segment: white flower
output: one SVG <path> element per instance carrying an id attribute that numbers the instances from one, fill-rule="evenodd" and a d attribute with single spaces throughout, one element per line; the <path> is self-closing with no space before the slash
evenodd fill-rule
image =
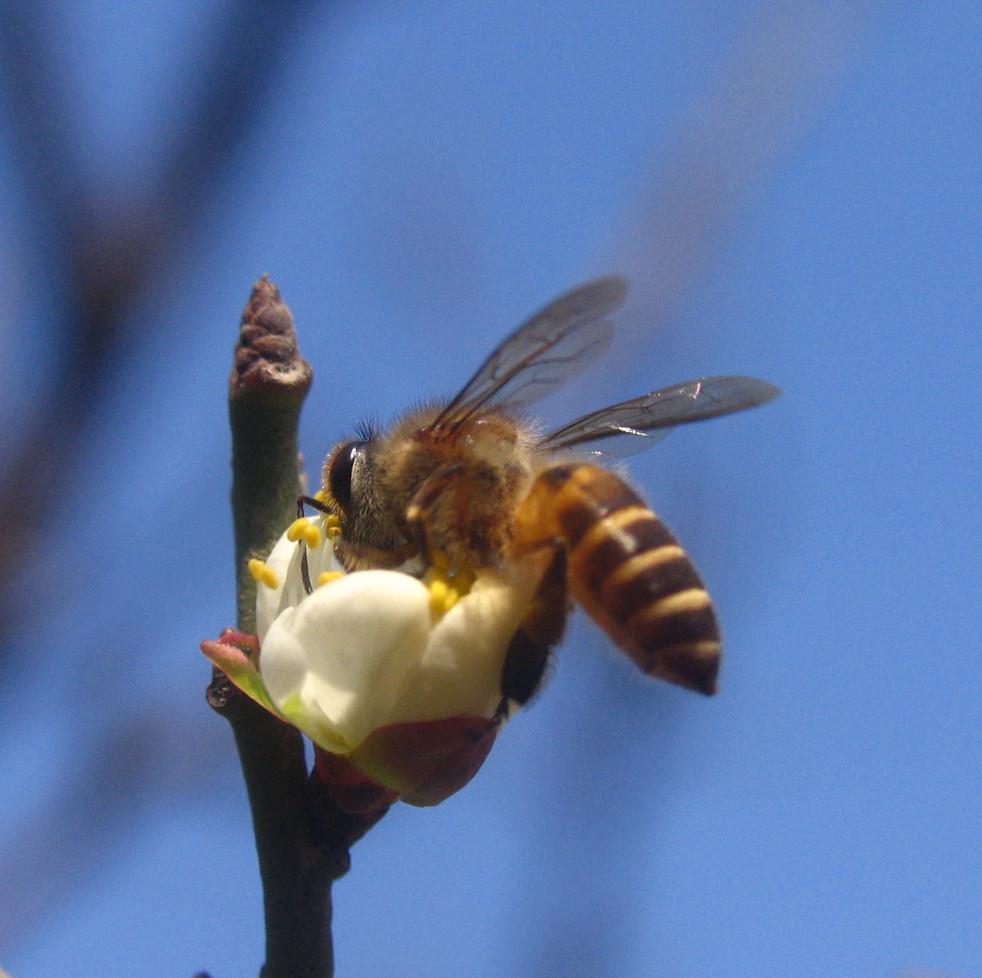
<path id="1" fill-rule="evenodd" d="M 501 700 L 501 676 L 508 644 L 527 611 L 530 593 L 489 571 L 481 572 L 468 594 L 441 616 L 433 617 L 429 587 L 413 577 L 393 570 L 358 571 L 321 587 L 278 615 L 261 640 L 260 672 L 272 700 L 279 710 L 318 744 L 335 753 L 350 753 L 375 729 L 389 724 L 442 719 L 458 716 L 492 717 Z"/>
<path id="2" fill-rule="evenodd" d="M 313 548 L 296 541 L 297 529 L 277 543 L 265 564 L 258 562 L 257 630 L 259 641 L 258 672 L 243 678 L 242 662 L 220 661 L 211 642 L 205 650 L 243 689 L 304 732 L 320 747 L 335 754 L 351 755 L 374 733 L 399 724 L 417 724 L 461 718 L 491 720 L 500 707 L 503 665 L 510 641 L 527 614 L 539 579 L 534 567 L 502 571 L 484 568 L 457 585 L 467 593 L 455 594 L 454 579 L 433 571 L 423 580 L 397 570 L 369 570 L 340 574 L 330 541 Z M 351 760 L 377 777 L 371 758 L 362 760 L 377 738 Z M 301 563 L 305 548 L 312 591 L 307 593 Z"/>

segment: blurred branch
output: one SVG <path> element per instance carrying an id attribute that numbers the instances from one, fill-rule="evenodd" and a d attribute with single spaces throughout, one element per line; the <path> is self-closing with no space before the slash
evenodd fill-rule
<path id="1" fill-rule="evenodd" d="M 117 368 L 121 343 L 137 336 L 143 325 L 124 316 L 161 267 L 188 241 L 204 198 L 221 182 L 225 170 L 254 129 L 261 107 L 285 58 L 284 50 L 301 15 L 317 0 L 246 0 L 228 5 L 226 21 L 216 29 L 210 59 L 200 73 L 200 96 L 192 101 L 172 145 L 160 154 L 165 161 L 158 182 L 123 215 L 97 203 L 95 194 L 83 182 L 82 158 L 73 143 L 72 110 L 56 86 L 55 53 L 43 27 L 46 6 L 0 0 L 0 76 L 13 122 L 12 133 L 48 265 L 60 275 L 61 316 L 55 318 L 55 346 L 61 348 L 57 367 L 0 485 L 0 511 L 18 514 L 0 542 L 0 589 L 8 585 L 10 569 L 22 558 L 46 511 L 58 500 L 36 490 L 39 485 L 68 487 L 64 475 L 72 472 L 111 372 Z M 17 603 L 0 590 L 0 629 L 11 629 L 19 618 Z M 112 187 L 100 199 L 113 201 Z"/>
<path id="2" fill-rule="evenodd" d="M 711 272 L 729 233 L 775 181 L 780 171 L 810 137 L 868 46 L 878 40 L 884 19 L 901 6 L 894 0 L 857 0 L 847 3 L 810 0 L 795 4 L 761 0 L 731 56 L 706 83 L 704 96 L 681 114 L 676 131 L 666 139 L 664 157 L 651 167 L 601 267 L 621 270 L 638 288 L 632 295 L 631 316 L 619 325 L 618 339 L 634 346 L 630 355 L 607 357 L 590 376 L 591 385 L 605 369 L 612 375 L 599 386 L 623 381 L 624 364 L 653 362 L 646 353 L 655 338 L 664 348 L 666 327 L 676 323 L 680 309 Z M 618 975 L 617 961 L 587 945 L 594 935 L 583 924 L 571 934 L 571 925 L 594 920 L 597 905 L 588 898 L 610 886 L 610 874 L 566 857 L 568 852 L 600 852 L 612 839 L 633 840 L 637 825 L 659 824 L 665 794 L 639 791 L 628 780 L 609 792 L 624 802 L 606 809 L 601 818 L 569 819 L 569 811 L 591 811 L 591 798 L 530 805 L 535 815 L 525 827 L 526 848 L 518 856 L 532 878 L 550 878 L 559 900 L 538 902 L 530 912 L 527 899 L 518 899 L 509 924 L 541 935 L 544 946 L 567 948 L 576 966 L 558 967 L 554 959 L 543 965 L 538 948 L 525 949 L 514 970 L 518 973 L 591 973 L 592 961 L 603 959 L 609 975 Z M 616 949 L 629 941 L 630 909 L 638 899 L 643 882 L 633 863 L 618 877 L 604 915 L 603 947 Z M 606 750 L 621 761 L 616 771 L 651 770 L 650 743 L 686 743 L 666 732 L 650 741 L 621 723 L 606 724 Z M 576 746 L 577 730 L 564 730 L 555 740 L 564 745 L 561 755 L 548 758 L 549 784 L 583 785 L 583 778 L 565 777 L 562 767 L 570 755 L 583 756 L 590 746 Z M 673 782 L 680 767 L 693 763 L 687 751 L 665 752 L 663 785 Z M 658 721 L 667 728 L 681 722 L 668 699 Z M 623 716 L 643 715 L 642 707 L 623 710 Z M 693 513 L 710 511 L 691 498 Z"/>
<path id="3" fill-rule="evenodd" d="M 703 95 L 683 116 L 679 130 L 668 140 L 668 153 L 652 171 L 618 240 L 615 265 L 633 282 L 644 283 L 633 311 L 635 322 L 663 324 L 669 321 L 717 255 L 722 240 L 807 137 L 872 38 L 880 18 L 898 6 L 896 0 L 852 0 L 848 3 L 813 0 L 790 5 L 776 0 L 764 0 L 756 5 L 746 32 Z"/>
<path id="4" fill-rule="evenodd" d="M 151 811 L 159 807 L 162 796 L 171 804 L 181 805 L 200 797 L 199 784 L 220 784 L 221 772 L 214 748 L 214 725 L 210 718 L 177 713 L 169 704 L 158 708 L 145 696 L 91 744 L 89 736 L 80 736 L 70 749 L 74 752 L 66 772 L 50 783 L 50 798 L 40 799 L 19 826 L 8 825 L 0 852 L 0 949 L 11 949 L 15 943 L 29 940 L 32 932 L 79 881 L 105 864 L 105 853 L 129 837 L 128 832 Z"/>

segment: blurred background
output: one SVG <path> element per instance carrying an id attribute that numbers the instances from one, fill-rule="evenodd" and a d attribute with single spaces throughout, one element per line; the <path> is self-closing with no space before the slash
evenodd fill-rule
<path id="1" fill-rule="evenodd" d="M 432 811 L 398 806 L 353 850 L 353 870 L 335 887 L 338 976 L 946 976 L 982 976 L 979 526 L 980 86 L 981 10 L 976 2 L 724 2 L 720 0 L 279 2 L 72 2 L 0 3 L 0 252 L 5 270 L 0 445 L 0 962 L 14 977 L 256 975 L 262 959 L 261 897 L 247 809 L 229 729 L 203 702 L 210 670 L 197 645 L 234 620 L 226 387 L 239 316 L 255 279 L 268 272 L 292 309 L 315 380 L 301 428 L 310 471 L 359 418 L 388 419 L 415 399 L 453 393 L 500 337 L 555 295 L 596 274 L 620 270 L 633 285 L 607 362 L 541 406 L 548 423 L 673 382 L 715 373 L 752 373 L 784 387 L 784 398 L 760 410 L 684 429 L 630 465 L 633 477 L 692 554 L 717 602 L 727 644 L 721 694 L 710 701 L 643 678 L 578 616 L 545 694 L 511 724 L 470 787 Z"/>

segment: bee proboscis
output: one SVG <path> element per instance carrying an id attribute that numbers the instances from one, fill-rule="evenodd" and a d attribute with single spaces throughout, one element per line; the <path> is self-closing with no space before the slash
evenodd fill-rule
<path id="1" fill-rule="evenodd" d="M 540 574 L 536 599 L 510 645 L 502 679 L 502 708 L 528 700 L 539 685 L 551 648 L 560 640 L 572 598 L 644 672 L 707 694 L 715 693 L 721 646 L 713 604 L 691 560 L 645 500 L 618 475 L 596 463 L 605 456 L 630 454 L 650 447 L 675 426 L 738 411 L 771 401 L 781 391 L 764 381 L 742 376 L 711 376 L 668 387 L 590 413 L 539 437 L 522 410 L 581 370 L 607 349 L 613 332 L 606 317 L 622 303 L 627 283 L 616 275 L 583 284 L 549 304 L 505 339 L 450 402 L 409 411 L 386 431 L 372 429 L 333 448 L 323 466 L 323 508 L 339 517 L 341 532 L 335 551 L 348 570 L 409 565 L 422 574 L 437 560 L 454 575 L 533 562 Z"/>

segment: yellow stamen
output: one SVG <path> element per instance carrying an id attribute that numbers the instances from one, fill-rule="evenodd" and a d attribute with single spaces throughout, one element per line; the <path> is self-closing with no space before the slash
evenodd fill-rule
<path id="1" fill-rule="evenodd" d="M 430 595 L 430 605 L 431 613 L 436 617 L 442 617 L 455 602 L 451 595 L 451 591 L 447 579 L 441 575 L 433 575 L 431 579 L 427 582 Z"/>
<path id="2" fill-rule="evenodd" d="M 316 549 L 321 545 L 322 541 L 321 531 L 317 525 L 313 523 L 309 523 L 303 530 L 302 537 L 305 544 L 311 549 Z"/>
<path id="3" fill-rule="evenodd" d="M 340 571 L 325 571 L 320 574 L 317 579 L 317 586 L 320 587 L 331 582 L 340 579 L 346 575 Z"/>
<path id="4" fill-rule="evenodd" d="M 300 517 L 291 524 L 287 531 L 287 538 L 292 542 L 296 542 L 302 538 L 306 532 L 307 528 L 311 525 L 310 520 L 306 517 Z"/>
<path id="5" fill-rule="evenodd" d="M 316 491 L 313 497 L 316 501 L 322 503 L 326 503 L 326 495 L 323 489 Z"/>
<path id="6" fill-rule="evenodd" d="M 332 540 L 341 534 L 340 518 L 334 514 L 328 514 L 325 520 L 325 534 L 328 540 Z"/>
<path id="7" fill-rule="evenodd" d="M 437 552 L 433 554 L 432 565 L 424 577 L 424 582 L 429 589 L 431 613 L 438 618 L 445 614 L 462 598 L 468 594 L 475 580 L 474 571 L 466 570 L 451 574 L 449 572 L 449 560 L 445 554 Z"/>
<path id="8" fill-rule="evenodd" d="M 271 589 L 276 589 L 279 585 L 278 577 L 275 571 L 267 564 L 263 561 L 255 558 L 249 560 L 247 566 L 250 573 L 257 582 L 263 584 Z"/>

